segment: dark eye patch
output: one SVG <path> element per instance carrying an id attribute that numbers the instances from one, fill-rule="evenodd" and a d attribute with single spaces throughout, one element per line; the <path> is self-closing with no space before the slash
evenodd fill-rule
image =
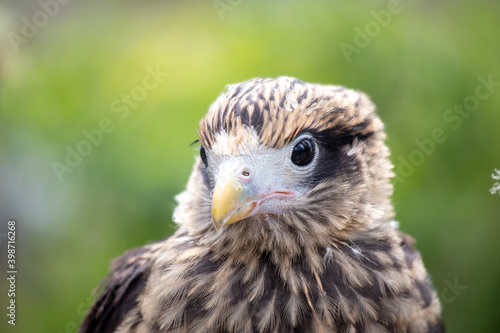
<path id="1" fill-rule="evenodd" d="M 203 146 L 200 149 L 200 157 L 202 161 L 206 168 L 207 166 L 208 168 L 208 162 L 205 149 Z"/>

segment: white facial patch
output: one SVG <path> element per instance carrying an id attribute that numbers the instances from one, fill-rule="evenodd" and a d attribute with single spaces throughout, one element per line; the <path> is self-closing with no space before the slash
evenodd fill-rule
<path id="1" fill-rule="evenodd" d="M 214 155 L 221 156 L 229 156 L 227 155 L 236 156 L 247 155 L 251 152 L 257 152 L 263 150 L 259 142 L 259 138 L 255 130 L 251 127 L 243 125 L 238 131 L 238 135 L 235 136 L 223 131 L 215 134 L 215 141 L 211 148 Z"/>
<path id="2" fill-rule="evenodd" d="M 309 189 L 304 185 L 304 180 L 311 177 L 317 159 L 318 149 L 315 149 L 315 157 L 309 165 L 303 166 L 295 165 L 291 159 L 295 145 L 302 140 L 309 138 L 313 140 L 310 134 L 303 134 L 287 145 L 280 148 L 269 148 L 259 142 L 259 137 L 253 128 L 242 125 L 235 134 L 229 133 L 223 131 L 216 134 L 211 149 L 207 152 L 208 170 L 216 180 L 222 174 L 239 174 L 239 170 L 246 168 L 252 173 L 252 183 L 255 188 L 263 193 L 278 191 L 292 191 L 297 195 L 301 195 Z M 265 204 L 277 203 L 274 201 L 270 201 Z"/>

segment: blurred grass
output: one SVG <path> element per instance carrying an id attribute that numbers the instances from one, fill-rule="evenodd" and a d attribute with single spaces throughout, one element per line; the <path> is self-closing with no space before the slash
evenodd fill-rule
<path id="1" fill-rule="evenodd" d="M 449 332 L 496 332 L 500 327 L 497 298 L 500 293 L 500 243 L 495 239 L 500 231 L 500 197 L 490 195 L 492 169 L 500 167 L 500 112 L 500 90 L 484 101 L 455 131 L 442 119 L 445 111 L 474 93 L 480 75 L 500 82 L 498 1 L 439 1 L 401 2 L 403 10 L 348 63 L 338 46 L 342 41 L 353 45 L 354 27 L 364 28 L 373 18 L 369 11 L 386 9 L 386 1 L 355 2 L 285 1 L 243 1 L 220 19 L 211 2 L 144 2 L 120 1 L 61 4 L 59 13 L 15 54 L 6 37 L 0 43 L 0 217 L 2 225 L 10 218 L 17 219 L 19 228 L 18 323 L 12 332 L 73 332 L 81 320 L 90 292 L 106 274 L 111 260 L 126 250 L 167 236 L 175 229 L 171 219 L 175 195 L 184 189 L 196 152 L 188 145 L 196 138 L 197 123 L 225 85 L 258 76 L 292 75 L 306 81 L 346 85 L 371 94 L 387 127 L 393 158 L 397 170 L 399 157 L 407 158 L 417 147 L 413 141 L 430 138 L 434 128 L 443 128 L 448 137 L 406 180 L 396 185 L 394 202 L 401 229 L 415 237 L 439 294 L 455 279 L 468 288 L 445 307 L 444 318 Z M 115 126 L 80 164 L 59 183 L 50 163 L 65 161 L 67 145 L 74 148 L 84 138 L 82 131 L 97 128 L 102 118 L 110 118 Z M 158 66 L 170 74 L 122 121 L 110 104 L 142 83 L 147 67 Z M 30 17 L 41 8 L 36 1 L 18 2 L 0 2 L 0 33 L 5 37 L 10 32 L 20 33 L 22 16 Z"/>

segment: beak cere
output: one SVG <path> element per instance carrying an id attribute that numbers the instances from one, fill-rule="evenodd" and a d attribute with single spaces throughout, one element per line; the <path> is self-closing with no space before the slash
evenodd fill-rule
<path id="1" fill-rule="evenodd" d="M 231 173 L 227 173 L 218 178 L 213 194 L 212 201 L 212 211 L 213 219 L 216 230 L 220 231 L 222 227 L 239 221 L 250 215 L 253 210 L 257 207 L 257 202 L 254 189 L 248 182 L 237 179 L 237 177 Z"/>

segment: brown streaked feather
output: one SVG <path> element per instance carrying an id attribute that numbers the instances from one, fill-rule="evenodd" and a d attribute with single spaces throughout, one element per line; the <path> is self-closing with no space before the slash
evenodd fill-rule
<path id="1" fill-rule="evenodd" d="M 275 79 L 253 79 L 237 85 L 229 86 L 227 92 L 222 94 L 212 105 L 207 114 L 200 123 L 199 136 L 203 145 L 209 147 L 214 143 L 214 134 L 223 131 L 237 137 L 241 127 L 236 124 L 244 125 L 254 128 L 258 133 L 262 143 L 271 148 L 279 148 L 292 141 L 300 132 L 307 131 L 319 132 L 333 128 L 338 135 L 365 135 L 381 131 L 383 126 L 379 119 L 373 116 L 374 106 L 365 94 L 338 86 L 328 86 L 308 83 L 289 77 L 279 77 Z"/>
<path id="2" fill-rule="evenodd" d="M 150 271 L 152 263 L 156 258 L 156 254 L 162 243 L 156 243 L 128 251 L 124 255 L 114 260 L 109 275 L 103 280 L 98 288 L 93 293 L 100 292 L 95 302 L 86 315 L 80 328 L 80 333 L 101 332 L 113 332 L 124 319 L 126 314 L 132 309 L 137 306 L 137 299 L 146 284 Z"/>

